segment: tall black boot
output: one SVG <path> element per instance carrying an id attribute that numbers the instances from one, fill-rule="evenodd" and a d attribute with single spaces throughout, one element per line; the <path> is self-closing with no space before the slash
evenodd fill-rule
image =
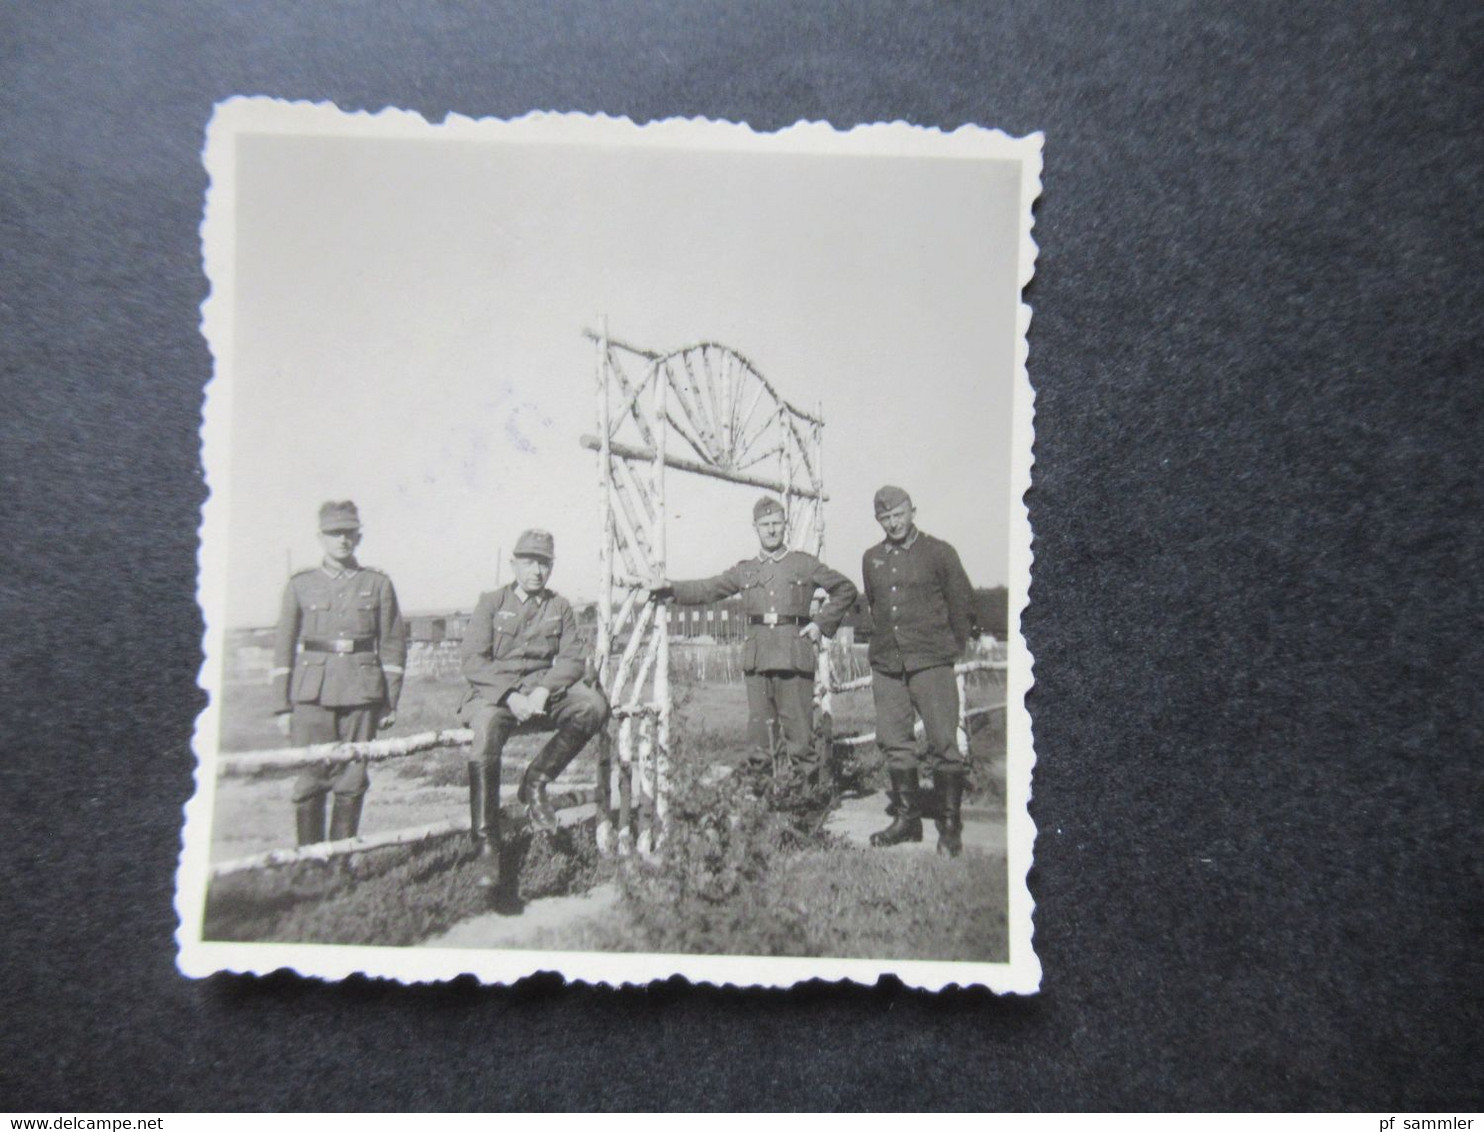
<path id="1" fill-rule="evenodd" d="M 348 795 L 335 794 L 333 800 L 330 823 L 329 839 L 335 841 L 353 838 L 357 835 L 364 801 L 364 794 Z"/>
<path id="2" fill-rule="evenodd" d="M 479 874 L 475 881 L 481 889 L 497 889 L 500 885 L 500 764 L 469 763 L 469 837 L 473 842 L 473 851 L 479 863 Z"/>
<path id="3" fill-rule="evenodd" d="M 324 794 L 317 794 L 296 802 L 295 808 L 297 843 L 300 847 L 324 841 L 326 836 L 326 798 Z"/>
<path id="4" fill-rule="evenodd" d="M 938 836 L 937 850 L 940 855 L 958 857 L 962 850 L 962 826 L 961 808 L 966 779 L 966 767 L 944 767 L 934 771 L 934 786 L 940 802 L 940 811 L 935 820 Z"/>
<path id="5" fill-rule="evenodd" d="M 472 760 L 468 765 L 470 792 L 471 835 L 480 869 L 476 884 L 482 888 L 497 888 L 501 881 L 500 855 L 501 847 L 499 788 L 499 767 Z"/>
<path id="6" fill-rule="evenodd" d="M 546 794 L 546 788 L 566 767 L 581 749 L 586 739 L 576 739 L 558 730 L 531 762 L 521 781 L 518 798 L 525 805 L 527 816 L 533 828 L 541 832 L 554 833 L 559 829 L 558 818 Z"/>
<path id="7" fill-rule="evenodd" d="M 919 801 L 919 781 L 916 769 L 900 770 L 890 770 L 892 806 L 888 808 L 894 817 L 888 828 L 871 835 L 870 842 L 875 847 L 885 847 L 907 842 L 921 842 L 923 831 Z"/>

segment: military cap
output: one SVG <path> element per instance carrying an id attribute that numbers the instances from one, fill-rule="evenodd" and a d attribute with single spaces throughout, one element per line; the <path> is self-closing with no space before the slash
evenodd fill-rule
<path id="1" fill-rule="evenodd" d="M 755 503 L 753 510 L 754 522 L 760 521 L 766 516 L 773 513 L 784 513 L 785 509 L 779 501 L 771 497 L 764 496 Z"/>
<path id="2" fill-rule="evenodd" d="M 899 487 L 892 485 L 885 485 L 875 493 L 874 502 L 874 513 L 879 516 L 905 503 L 910 505 L 911 501 L 907 492 Z"/>
<path id="3" fill-rule="evenodd" d="M 328 501 L 321 506 L 319 513 L 319 530 L 325 533 L 350 530 L 359 530 L 361 526 L 356 506 L 352 501 Z"/>
<path id="4" fill-rule="evenodd" d="M 554 539 L 551 533 L 541 529 L 528 529 L 520 534 L 512 554 L 517 557 L 532 557 L 543 558 L 549 561 L 554 559 Z"/>

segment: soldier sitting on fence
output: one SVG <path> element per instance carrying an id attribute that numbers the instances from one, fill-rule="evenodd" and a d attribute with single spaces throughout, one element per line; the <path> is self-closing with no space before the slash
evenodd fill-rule
<path id="1" fill-rule="evenodd" d="M 547 785 L 562 772 L 609 719 L 609 706 L 601 691 L 582 681 L 586 667 L 576 619 L 569 601 L 545 587 L 554 563 L 554 539 L 546 530 L 527 530 L 520 535 L 511 559 L 515 582 L 481 595 L 467 627 L 460 649 L 462 671 L 470 686 L 459 715 L 474 731 L 470 766 L 471 829 L 483 865 L 480 886 L 493 887 L 500 885 L 500 772 L 502 751 L 509 737 L 522 725 L 553 728 L 556 732 L 531 762 L 521 781 L 518 797 L 535 829 L 554 832 L 559 824 L 546 793 Z"/>
<path id="2" fill-rule="evenodd" d="M 747 628 L 742 657 L 749 710 L 748 733 L 752 748 L 745 770 L 760 781 L 773 772 L 775 751 L 806 781 L 817 782 L 820 763 L 812 745 L 812 708 L 818 648 L 824 637 L 832 637 L 857 596 L 855 584 L 808 553 L 787 548 L 785 509 L 775 498 L 763 497 L 753 507 L 753 522 L 760 546 L 759 552 L 712 578 L 679 581 L 663 580 L 649 591 L 653 600 L 672 596 L 681 604 L 703 604 L 741 593 Z M 825 604 L 811 617 L 810 608 L 817 589 L 827 592 Z"/>
<path id="3" fill-rule="evenodd" d="M 394 723 L 404 672 L 407 637 L 390 577 L 358 563 L 354 552 L 361 539 L 361 524 L 354 502 L 326 502 L 319 511 L 319 536 L 325 556 L 320 566 L 295 573 L 285 588 L 277 630 L 273 675 L 279 726 L 295 746 L 367 740 Z M 324 841 L 326 796 L 333 791 L 334 803 L 328 837 L 337 840 L 356 836 L 369 777 L 363 760 L 353 760 L 337 768 L 326 763 L 304 770 L 293 786 L 298 845 Z"/>

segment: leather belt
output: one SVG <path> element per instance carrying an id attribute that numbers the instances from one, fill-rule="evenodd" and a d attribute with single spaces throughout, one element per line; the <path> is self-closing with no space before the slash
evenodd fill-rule
<path id="1" fill-rule="evenodd" d="M 811 618 L 807 616 L 791 615 L 782 615 L 774 613 L 760 615 L 749 615 L 748 624 L 773 626 L 780 625 L 804 625 L 810 623 Z"/>
<path id="2" fill-rule="evenodd" d="M 377 644 L 377 638 L 373 637 L 363 638 L 336 638 L 332 639 L 314 638 L 305 638 L 301 644 L 304 651 L 342 655 L 375 651 Z"/>

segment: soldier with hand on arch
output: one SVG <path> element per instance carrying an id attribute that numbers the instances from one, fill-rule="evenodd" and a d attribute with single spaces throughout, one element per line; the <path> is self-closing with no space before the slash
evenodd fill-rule
<path id="1" fill-rule="evenodd" d="M 812 713 L 816 660 L 822 639 L 833 636 L 857 595 L 855 584 L 808 553 L 787 548 L 785 509 L 777 499 L 763 496 L 753 507 L 753 525 L 760 546 L 757 554 L 741 561 L 715 577 L 693 580 L 661 580 L 649 591 L 652 601 L 672 597 L 681 604 L 704 604 L 740 593 L 747 626 L 742 662 L 749 707 L 748 733 L 752 748 L 746 769 L 758 777 L 772 773 L 775 745 L 806 780 L 818 781 L 819 763 L 812 746 Z M 817 589 L 828 595 L 823 607 L 811 615 L 811 605 Z"/>

